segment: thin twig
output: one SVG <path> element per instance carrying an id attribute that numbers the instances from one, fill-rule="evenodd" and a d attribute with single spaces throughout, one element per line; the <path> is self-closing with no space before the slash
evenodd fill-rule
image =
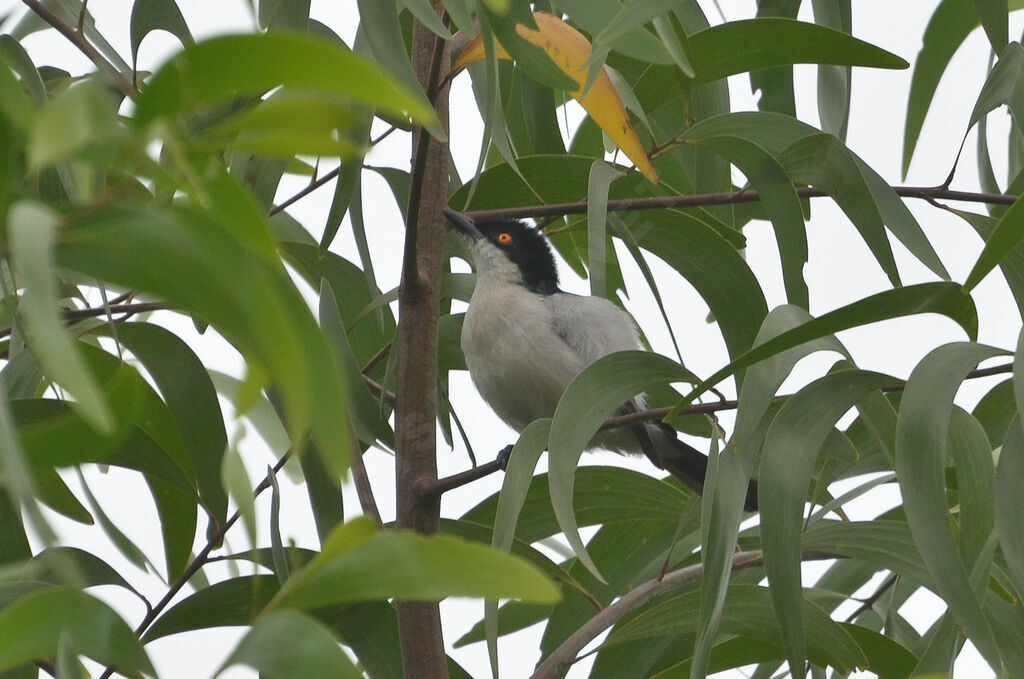
<path id="1" fill-rule="evenodd" d="M 853 622 L 858 617 L 864 613 L 872 609 L 874 605 L 892 586 L 896 584 L 898 577 L 894 572 L 882 583 L 874 593 L 862 601 L 862 605 L 846 618 L 847 623 Z"/>
<path id="2" fill-rule="evenodd" d="M 437 496 L 500 471 L 503 465 L 496 460 L 433 482 L 421 484 L 420 492 L 428 496 Z M 622 427 L 642 422 L 662 419 L 672 411 L 674 407 L 660 407 L 609 418 L 602 423 L 600 431 Z M 723 400 L 718 402 L 692 405 L 681 411 L 679 415 L 709 414 L 738 408 L 738 400 Z M 974 370 L 968 374 L 964 379 L 974 379 L 1012 372 L 1012 363 Z M 901 391 L 906 388 L 904 383 L 882 386 L 881 391 L 888 393 Z M 775 396 L 772 401 L 783 401 L 792 398 L 794 393 Z"/>
<path id="3" fill-rule="evenodd" d="M 672 407 L 661 407 L 609 418 L 601 425 L 601 430 L 625 426 L 639 422 L 661 419 L 674 409 Z M 717 402 L 702 404 L 694 404 L 681 411 L 679 415 L 707 414 L 736 409 L 738 405 L 738 400 L 723 400 Z M 976 379 L 1001 374 L 1011 373 L 1013 369 L 1012 363 L 974 370 L 967 374 L 965 379 Z M 895 383 L 891 385 L 882 386 L 881 391 L 887 393 L 898 392 L 905 389 L 905 383 Z M 782 401 L 791 398 L 794 394 L 786 394 L 773 397 L 777 401 Z"/>
<path id="4" fill-rule="evenodd" d="M 338 176 L 342 167 L 340 166 L 311 182 L 304 188 L 278 205 L 272 208 L 269 212 L 269 217 L 277 214 Z"/>
<path id="5" fill-rule="evenodd" d="M 538 666 L 531 679 L 553 679 L 561 676 L 575 661 L 579 652 L 596 638 L 600 633 L 614 625 L 626 616 L 662 594 L 701 581 L 704 566 L 697 564 L 670 572 L 664 576 L 647 581 L 629 592 L 599 612 L 568 638 Z M 763 561 L 762 551 L 737 552 L 732 559 L 732 569 L 736 570 L 760 566 Z M 803 561 L 831 559 L 839 558 L 840 555 L 809 551 L 802 556 Z"/>
<path id="6" fill-rule="evenodd" d="M 63 311 L 62 315 L 65 321 L 72 322 L 89 318 L 101 317 L 110 314 L 125 314 L 122 318 L 114 319 L 114 322 L 120 322 L 136 314 L 151 311 L 173 309 L 167 303 L 156 302 L 122 304 L 116 304 L 112 303 L 107 307 L 94 307 L 79 309 L 72 309 Z M 11 334 L 13 326 L 0 329 L 0 339 L 7 337 Z"/>
<path id="7" fill-rule="evenodd" d="M 107 60 L 86 38 L 82 32 L 67 24 L 55 13 L 38 0 L 22 0 L 25 5 L 52 27 L 63 35 L 100 69 L 106 71 L 111 78 L 116 89 L 125 97 L 134 98 L 137 92 L 130 81 L 121 74 L 116 67 Z"/>
<path id="8" fill-rule="evenodd" d="M 737 192 L 726 192 L 689 195 L 657 196 L 608 200 L 607 211 L 618 211 L 723 205 L 756 202 L 762 199 L 757 191 L 744 190 Z M 892 188 L 899 196 L 927 200 L 938 199 L 1004 205 L 1009 205 L 1015 202 L 1019 196 L 1000 194 L 949 190 L 945 187 L 925 187 L 897 186 Z M 472 211 L 465 212 L 467 216 L 477 219 L 531 218 L 587 213 L 586 201 L 563 203 Z M 803 198 L 824 197 L 830 195 L 818 189 L 806 187 L 796 187 L 796 193 Z"/>
<path id="9" fill-rule="evenodd" d="M 355 487 L 360 504 L 364 514 L 368 516 L 374 521 L 378 528 L 382 528 L 383 524 L 365 465 L 362 452 L 356 446 L 353 452 L 351 468 Z"/>

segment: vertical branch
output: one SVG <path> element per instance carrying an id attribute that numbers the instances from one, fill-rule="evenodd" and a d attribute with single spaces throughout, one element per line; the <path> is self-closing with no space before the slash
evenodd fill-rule
<path id="1" fill-rule="evenodd" d="M 414 151 L 402 278 L 399 297 L 398 345 L 401 349 L 398 359 L 396 398 L 396 449 L 397 527 L 429 534 L 437 531 L 439 524 L 439 496 L 421 491 L 436 482 L 437 334 L 442 263 L 441 246 L 445 228 L 441 211 L 446 202 L 449 167 L 447 148 L 420 129 L 414 134 Z M 426 679 L 448 679 L 438 602 L 397 602 L 401 649 L 405 675 Z M 434 97 L 446 45 L 418 22 L 414 26 L 412 57 L 414 69 L 431 99 L 444 128 L 448 128 L 447 91 Z"/>

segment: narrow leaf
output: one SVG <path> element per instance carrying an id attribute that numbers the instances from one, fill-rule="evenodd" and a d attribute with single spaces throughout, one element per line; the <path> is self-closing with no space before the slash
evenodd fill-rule
<path id="1" fill-rule="evenodd" d="M 298 675 L 312 679 L 360 679 L 364 676 L 355 666 L 342 649 L 334 635 L 320 623 L 301 613 L 290 611 L 278 611 L 258 620 L 226 660 L 218 675 L 231 665 L 245 664 L 259 671 L 260 675 L 273 679 L 289 679 Z"/>
<path id="2" fill-rule="evenodd" d="M 426 537 L 410 533 L 394 531 L 376 532 L 369 520 L 361 518 L 337 527 L 325 543 L 322 553 L 303 569 L 296 571 L 270 607 L 316 608 L 337 603 L 393 598 L 409 600 L 435 600 L 449 596 L 463 596 L 496 598 L 519 598 L 529 601 L 548 602 L 558 599 L 558 590 L 532 566 L 518 557 L 502 553 L 482 545 L 447 536 Z"/>
<path id="3" fill-rule="evenodd" d="M 129 674 L 141 671 L 153 675 L 154 670 L 141 644 L 129 626 L 106 604 L 78 590 L 59 587 L 40 589 L 25 596 L 0 611 L 0 635 L 5 641 L 0 647 L 0 670 L 8 669 L 33 660 L 55 656 L 63 634 L 82 653 L 102 664 Z"/>
<path id="4" fill-rule="evenodd" d="M 868 394 L 892 382 L 892 377 L 876 373 L 846 370 L 822 377 L 803 388 L 785 403 L 774 419 L 763 446 L 759 478 L 759 505 L 766 572 L 791 671 L 796 677 L 804 667 L 806 652 L 800 603 L 803 598 L 801 579 L 801 543 L 802 513 L 816 458 L 827 436 L 832 433 L 839 418 Z"/>
<path id="5" fill-rule="evenodd" d="M 189 107 L 220 102 L 246 94 L 261 94 L 281 85 L 341 95 L 396 115 L 408 115 L 436 133 L 439 129 L 436 116 L 423 95 L 398 84 L 379 67 L 332 42 L 285 32 L 224 36 L 210 39 L 187 48 L 159 69 L 139 97 L 134 117 L 137 125 L 148 125 L 159 117 L 172 117 L 184 113 Z"/>
<path id="6" fill-rule="evenodd" d="M 95 379 L 84 364 L 69 335 L 59 314 L 59 302 L 53 250 L 57 229 L 57 216 L 47 208 L 33 203 L 19 202 L 11 208 L 8 219 L 13 263 L 25 289 L 20 306 L 24 322 L 27 341 L 48 377 L 62 386 L 74 397 L 72 405 L 93 428 L 106 434 L 114 429 L 113 417 Z"/>
<path id="7" fill-rule="evenodd" d="M 961 558 L 950 527 L 943 474 L 944 460 L 954 395 L 965 375 L 982 360 L 1003 353 L 998 350 L 970 343 L 954 343 L 937 348 L 927 355 L 912 372 L 902 398 L 898 422 L 896 467 L 908 523 L 939 592 L 987 661 L 995 667 L 1001 666 L 1000 654 L 991 630 L 971 587 L 967 568 Z"/>

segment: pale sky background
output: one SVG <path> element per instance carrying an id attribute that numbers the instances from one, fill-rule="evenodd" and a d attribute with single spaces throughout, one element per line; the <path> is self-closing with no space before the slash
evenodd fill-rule
<path id="1" fill-rule="evenodd" d="M 979 28 L 968 38 L 939 87 L 936 108 L 930 112 L 909 177 L 903 182 L 899 171 L 906 100 L 912 71 L 854 70 L 849 146 L 891 184 L 939 185 L 949 172 L 985 73 L 989 45 Z M 811 289 L 811 314 L 818 315 L 888 287 L 888 282 L 851 224 L 829 200 L 815 199 L 808 231 L 810 258 L 804 273 Z M 840 336 L 860 367 L 903 377 L 928 351 L 945 342 L 966 339 L 959 328 L 945 317 L 921 316 L 844 332 Z M 683 279 L 653 258 L 647 258 L 657 275 L 687 367 L 705 376 L 728 362 L 717 326 L 706 324 L 707 307 Z M 110 516 L 158 565 L 163 563 L 156 513 L 147 489 L 135 473 L 112 469 L 108 474 L 89 474 L 89 483 Z M 863 0 L 854 4 L 854 35 L 914 62 L 924 28 L 937 2 L 887 2 Z M 233 647 L 242 629 L 216 629 L 168 637 L 146 646 L 161 677 L 210 677 Z M 363 201 L 372 257 L 382 291 L 398 285 L 402 221 L 387 186 L 373 173 L 364 173 Z M 908 202 L 954 279 L 963 281 L 982 248 L 970 226 L 917 200 Z M 481 462 L 516 438 L 481 402 L 466 373 L 452 374 L 451 395 Z M 980 315 L 980 341 L 1012 351 L 1020 328 L 1009 292 L 1000 275 L 992 274 L 974 292 Z M 482 128 L 465 74 L 456 79 L 452 91 L 452 128 L 460 132 L 452 152 L 460 175 L 467 181 L 475 168 Z M 196 39 L 237 30 L 251 30 L 254 22 L 243 0 L 178 0 Z M 785 302 L 771 225 L 760 221 L 745 228 L 748 261 L 761 282 L 770 307 Z M 637 270 L 622 259 L 630 296 L 626 302 L 657 352 L 674 354 L 666 330 Z M 238 354 L 211 332 L 199 337 L 189 323 L 167 312 L 154 314 L 193 345 L 209 366 L 240 375 Z M 304 489 L 282 478 L 282 528 L 299 546 L 317 546 Z M 93 67 L 62 38 L 50 31 L 30 37 L 25 43 L 37 65 L 56 65 L 80 75 Z M 128 26 L 131 1 L 93 0 L 89 6 L 103 35 L 130 61 Z M 84 528 L 48 513 L 68 544 L 86 546 L 138 583 L 138 573 L 121 558 L 97 528 Z M 526 676 L 537 661 L 538 628 L 502 638 L 500 648 L 503 677 Z M 393 457 L 382 451 L 370 451 L 365 458 L 385 521 L 394 518 Z M 350 44 L 357 22 L 354 1 L 313 0 L 311 15 L 328 24 Z M 281 441 L 270 447 L 246 425 L 240 445 L 254 486 L 283 449 Z M 444 601 L 442 609 L 448 646 L 483 615 L 480 601 Z M 500 487 L 500 475 L 444 496 L 442 515 L 455 518 Z M 332 194 L 331 184 L 288 209 L 318 238 Z M 817 126 L 814 66 L 796 68 L 799 117 Z M 371 152 L 368 164 L 408 167 L 408 136 L 395 134 Z M 140 50 L 140 68 L 152 70 L 179 46 L 172 37 L 154 32 Z M 823 373 L 836 357 L 820 353 L 803 361 L 779 393 L 788 393 Z M 921 632 L 941 613 L 937 597 L 920 592 L 903 611 Z M 872 518 L 897 500 L 892 487 L 864 496 L 846 508 L 853 517 Z M 119 609 L 132 625 L 144 614 L 137 600 L 114 587 L 90 590 Z M 490 676 L 483 643 L 451 653 L 475 677 Z M 903 279 L 908 284 L 934 278 L 893 239 L 893 246 Z M 450 453 L 438 435 L 440 475 L 464 471 L 469 461 L 460 444 Z M 975 191 L 973 133 L 968 143 L 952 188 Z M 755 106 L 746 75 L 730 78 L 733 110 L 749 110 Z M 587 454 L 582 464 L 619 464 L 658 475 L 651 463 L 606 454 Z M 993 676 L 970 648 L 957 664 L 957 678 Z M 989 378 L 966 383 L 958 402 L 968 408 L 998 380 Z M 754 15 L 754 0 L 719 2 L 728 20 Z M 358 262 L 346 221 L 332 249 Z M 562 266 L 565 289 L 586 294 L 587 285 Z M 286 178 L 278 197 L 281 201 L 306 185 L 303 178 Z M 1007 118 L 999 111 L 991 117 L 990 139 L 1000 140 Z M 234 551 L 246 548 L 245 530 L 234 528 L 227 539 Z M 16 0 L 0 0 L 0 17 L 25 11 Z M 164 586 L 153 577 L 142 589 L 153 601 L 159 598 Z M 242 435 L 227 402 L 222 401 L 233 438 Z M 722 21 L 712 2 L 700 1 L 713 24 Z M 998 167 L 1005 167 L 1005 149 L 1001 143 L 991 149 Z M 346 512 L 359 511 L 355 494 L 346 488 Z M 223 677 L 253 677 L 256 673 L 244 668 L 232 668 Z M 569 677 L 584 677 L 591 663 L 585 660 L 570 672 Z M 1012 15 L 1010 36 L 1021 35 L 1020 15 Z M 269 493 L 256 503 L 263 516 L 269 511 Z M 267 544 L 265 520 L 258 530 L 258 539 Z M 566 117 L 577 122 L 581 113 L 575 106 Z M 0 29 L 10 30 L 10 19 Z"/>

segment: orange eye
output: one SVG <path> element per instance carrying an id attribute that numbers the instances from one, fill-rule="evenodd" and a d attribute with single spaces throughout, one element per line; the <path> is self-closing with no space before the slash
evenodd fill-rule
<path id="1" fill-rule="evenodd" d="M 512 242 L 512 236 L 508 233 L 502 232 L 498 237 L 498 241 L 502 244 L 508 244 Z"/>

